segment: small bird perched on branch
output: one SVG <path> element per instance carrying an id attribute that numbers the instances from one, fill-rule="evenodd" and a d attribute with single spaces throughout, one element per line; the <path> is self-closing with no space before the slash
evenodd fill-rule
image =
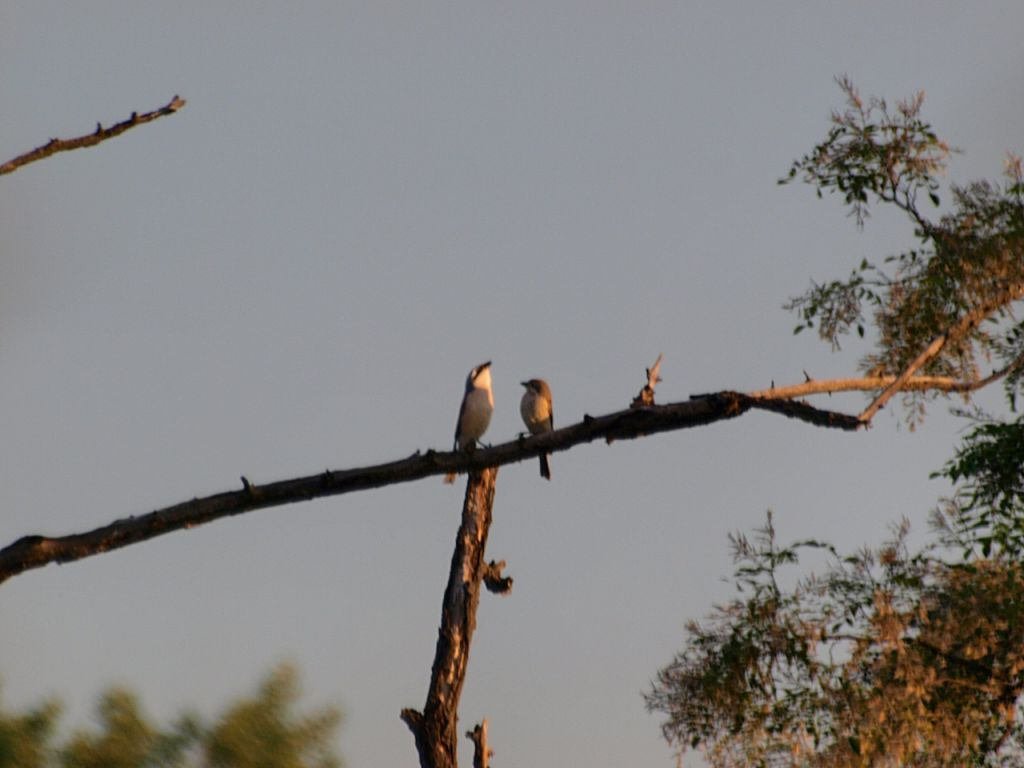
<path id="1" fill-rule="evenodd" d="M 477 441 L 485 433 L 490 421 L 494 405 L 490 372 L 491 360 L 473 368 L 467 376 L 464 395 L 456 424 L 453 450 L 471 451 L 475 449 Z M 454 482 L 455 474 L 451 473 L 445 476 L 445 482 L 449 484 Z"/>
<path id="2" fill-rule="evenodd" d="M 521 416 L 530 433 L 535 435 L 553 431 L 553 415 L 551 390 L 547 382 L 542 379 L 531 379 L 520 383 L 526 390 L 521 400 L 520 407 Z M 550 480 L 550 453 L 540 455 L 540 475 L 546 479 Z"/>

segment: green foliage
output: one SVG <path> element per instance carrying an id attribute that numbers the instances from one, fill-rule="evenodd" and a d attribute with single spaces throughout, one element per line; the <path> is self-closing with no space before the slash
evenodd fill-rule
<path id="1" fill-rule="evenodd" d="M 340 713 L 332 708 L 301 717 L 294 715 L 293 708 L 299 697 L 298 677 L 291 667 L 281 666 L 263 682 L 256 697 L 239 702 L 228 710 L 208 733 L 204 741 L 208 764 L 215 768 L 337 768 L 341 763 L 331 749 L 330 740 L 340 721 Z"/>
<path id="2" fill-rule="evenodd" d="M 822 726 L 817 721 L 816 692 L 802 682 L 819 678 L 821 665 L 815 654 L 819 632 L 808 630 L 803 587 L 788 593 L 780 589 L 776 578 L 782 566 L 795 563 L 801 547 L 821 547 L 815 542 L 801 542 L 788 547 L 778 547 L 770 513 L 767 525 L 757 533 L 753 542 L 741 535 L 730 537 L 737 565 L 733 580 L 739 593 L 745 595 L 719 608 L 707 624 L 688 623 L 688 648 L 660 673 L 646 700 L 648 708 L 669 715 L 662 732 L 669 741 L 689 748 L 706 747 L 712 760 L 721 765 L 769 765 L 775 752 L 788 750 L 786 731 L 792 723 L 799 723 L 806 734 L 815 734 Z"/>
<path id="3" fill-rule="evenodd" d="M 954 542 L 963 549 L 965 559 L 978 554 L 986 558 L 994 555 L 1013 558 L 1024 557 L 1024 417 L 1019 417 L 1014 421 L 1005 422 L 987 418 L 978 423 L 966 436 L 955 456 L 937 476 L 943 476 L 958 484 L 957 493 L 942 512 L 939 522 Z"/>
<path id="4" fill-rule="evenodd" d="M 924 198 L 935 208 L 950 148 L 920 116 L 922 93 L 891 110 L 884 100 L 863 101 L 850 81 L 839 81 L 848 100 L 847 110 L 832 114 L 832 126 L 825 141 L 793 164 L 782 184 L 800 178 L 814 186 L 819 196 L 826 191 L 840 194 L 860 226 L 874 205 L 885 204 L 902 211 L 913 225 L 917 247 L 874 263 L 864 258 L 845 279 L 812 284 L 812 288 L 786 305 L 801 317 L 796 332 L 817 326 L 820 337 L 838 349 L 841 337 L 855 329 L 860 337 L 872 321 L 877 335 L 875 350 L 862 360 L 862 369 L 876 375 L 898 375 L 936 338 L 946 335 L 944 348 L 920 372 L 970 383 L 980 379 L 978 359 L 993 356 L 1017 372 L 1006 379 L 1008 396 L 1013 397 L 1020 384 L 1020 368 L 1024 353 L 1024 327 L 1012 321 L 1011 307 L 1024 296 L 1024 179 L 1019 158 L 1009 158 L 1006 183 L 1000 187 L 984 181 L 950 188 L 952 208 L 936 220 L 925 215 L 920 204 Z"/>
<path id="5" fill-rule="evenodd" d="M 152 724 L 142 710 L 135 694 L 117 687 L 102 694 L 97 707 L 98 729 L 76 731 L 63 746 L 55 746 L 52 739 L 60 707 L 50 702 L 20 715 L 0 711 L 0 766 L 15 768 L 186 768 L 214 766 L 221 768 L 340 768 L 341 762 L 330 743 L 341 719 L 340 711 L 329 707 L 301 716 L 294 713 L 300 694 L 296 670 L 288 665 L 281 665 L 265 679 L 254 697 L 240 699 L 226 710 L 210 727 L 194 715 L 185 715 L 165 731 Z"/>
<path id="6" fill-rule="evenodd" d="M 794 163 L 782 184 L 801 175 L 816 188 L 820 197 L 824 191 L 840 193 L 860 226 L 868 216 L 870 203 L 875 201 L 892 202 L 908 211 L 916 211 L 918 196 L 924 193 L 935 206 L 939 205 L 937 175 L 942 172 L 951 150 L 919 116 L 924 94 L 920 92 L 911 99 L 897 104 L 895 111 L 890 111 L 885 100 L 875 99 L 864 102 L 849 79 L 843 78 L 837 81 L 847 97 L 847 109 L 843 113 L 833 111 L 831 128 L 826 139 L 810 153 Z"/>

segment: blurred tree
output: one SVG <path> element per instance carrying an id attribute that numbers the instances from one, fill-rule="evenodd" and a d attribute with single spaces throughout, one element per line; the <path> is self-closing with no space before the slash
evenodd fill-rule
<path id="1" fill-rule="evenodd" d="M 100 726 L 99 732 L 77 731 L 60 752 L 60 765 L 64 768 L 140 768 L 144 766 L 170 766 L 183 765 L 183 752 L 192 739 L 186 723 L 177 726 L 167 733 L 163 733 L 151 724 L 142 712 L 136 696 L 124 688 L 113 688 L 102 694 L 97 707 L 97 714 Z"/>
<path id="2" fill-rule="evenodd" d="M 19 768 L 43 768 L 49 764 L 50 746 L 54 728 L 61 709 L 56 702 L 48 701 L 22 714 L 10 713 L 0 707 L 0 766 L 15 766 Z"/>
<path id="3" fill-rule="evenodd" d="M 771 517 L 753 539 L 732 536 L 737 596 L 702 623 L 690 622 L 684 650 L 660 672 L 646 696 L 648 709 L 664 713 L 663 733 L 679 749 L 701 749 L 714 766 L 1024 766 L 1024 723 L 1016 710 L 1024 684 L 1024 421 L 969 411 L 975 422 L 953 459 L 938 474 L 954 482 L 956 491 L 933 515 L 936 538 L 918 553 L 907 549 L 905 520 L 891 541 L 877 550 L 844 555 L 825 542 L 805 541 L 779 546 Z M 938 177 L 950 150 L 919 117 L 920 96 L 890 111 L 882 100 L 864 102 L 845 79 L 848 110 L 835 115 L 827 140 L 793 165 L 787 180 L 801 175 L 818 189 L 840 193 L 860 226 L 874 203 L 887 203 L 905 212 L 912 222 L 918 246 L 877 266 L 865 260 L 844 280 L 816 285 L 790 305 L 802 316 L 797 331 L 817 325 L 821 337 L 835 347 L 851 328 L 864 337 L 868 308 L 876 331 L 875 349 L 862 362 L 871 375 L 920 373 L 966 383 L 946 390 L 964 394 L 1002 378 L 1011 414 L 1021 388 L 1024 325 L 1012 312 L 1024 293 L 1024 179 L 1019 158 L 1009 158 L 1004 186 L 980 182 L 952 189 L 952 208 L 935 222 L 923 215 L 921 201 L 940 206 Z M 809 549 L 826 554 L 830 563 L 824 575 L 796 578 L 782 572 Z M 908 392 L 911 422 L 923 417 L 924 400 L 941 394 Z M 998 368 L 983 378 L 978 361 L 998 359 Z"/>
<path id="4" fill-rule="evenodd" d="M 339 768 L 343 764 L 330 743 L 341 720 L 340 711 L 330 706 L 301 716 L 294 711 L 300 695 L 297 673 L 290 665 L 280 665 L 269 674 L 253 698 L 242 698 L 233 704 L 210 726 L 204 725 L 197 715 L 182 715 L 167 731 L 154 726 L 143 712 L 135 694 L 117 687 L 102 694 L 97 707 L 99 729 L 76 731 L 62 747 L 53 745 L 53 734 L 60 707 L 51 701 L 20 715 L 0 711 L 0 767 L 9 768 L 185 768 L 215 766 L 219 768 Z"/>
<path id="5" fill-rule="evenodd" d="M 332 707 L 299 717 L 293 711 L 299 696 L 298 676 L 292 667 L 284 665 L 279 667 L 265 680 L 254 698 L 239 701 L 227 711 L 204 737 L 205 764 L 217 768 L 337 768 L 342 763 L 332 750 L 330 741 L 341 720 L 340 712 Z"/>

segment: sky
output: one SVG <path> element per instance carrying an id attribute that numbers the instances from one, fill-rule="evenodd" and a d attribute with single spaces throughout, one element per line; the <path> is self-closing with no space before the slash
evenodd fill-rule
<path id="1" fill-rule="evenodd" d="M 661 403 L 721 389 L 747 390 L 853 374 L 870 341 L 852 341 L 836 354 L 810 334 L 792 335 L 796 319 L 781 306 L 808 286 L 909 246 L 911 227 L 881 210 L 859 231 L 837 199 L 818 200 L 807 186 L 776 186 L 793 161 L 826 135 L 829 112 L 844 105 L 833 78 L 847 74 L 865 94 L 897 100 L 925 90 L 924 116 L 957 148 L 950 179 L 998 178 L 1007 151 L 1024 149 L 1024 4 L 1008 2 L 544 3 L 0 2 L 0 160 L 185 97 L 185 109 L 98 146 L 52 157 L 0 179 L 0 546 L 28 534 L 66 535 L 202 495 L 320 471 L 366 465 L 449 445 L 465 376 L 471 366 L 492 359 L 496 408 L 486 440 L 503 441 L 519 433 L 520 380 L 544 376 L 552 385 L 556 426 L 625 407 L 644 383 L 644 368 L 663 352 Z M 516 585 L 509 597 L 483 596 L 461 709 L 462 731 L 487 716 L 495 765 L 674 766 L 675 757 L 640 695 L 685 641 L 684 625 L 730 597 L 728 534 L 758 527 L 772 509 L 780 539 L 825 538 L 848 550 L 882 542 L 903 515 L 923 539 L 928 512 L 948 488 L 927 476 L 949 458 L 963 426 L 939 406 L 912 432 L 890 408 L 864 433 L 835 433 L 765 413 L 641 440 L 581 446 L 553 456 L 551 483 L 539 478 L 535 460 L 500 469 L 488 557 L 506 560 Z M 211 716 L 283 660 L 300 667 L 307 706 L 338 704 L 346 713 L 337 746 L 350 767 L 416 765 L 413 741 L 398 712 L 423 705 L 464 485 L 429 480 L 242 515 L 67 565 L 26 572 L 0 586 L 0 674 L 4 706 L 16 708 L 60 696 L 68 728 L 89 725 L 95 697 L 109 684 L 131 685 L 153 717 L 168 720 L 188 706 Z M 856 413 L 866 400 L 856 393 L 815 402 Z"/>

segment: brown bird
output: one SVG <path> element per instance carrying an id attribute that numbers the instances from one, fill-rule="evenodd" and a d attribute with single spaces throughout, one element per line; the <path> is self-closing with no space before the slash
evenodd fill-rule
<path id="1" fill-rule="evenodd" d="M 551 390 L 547 382 L 542 379 L 532 379 L 521 383 L 526 389 L 520 404 L 520 410 L 523 421 L 531 434 L 542 434 L 553 430 L 553 414 Z M 550 480 L 550 453 L 540 455 L 540 475 L 546 479 Z"/>

